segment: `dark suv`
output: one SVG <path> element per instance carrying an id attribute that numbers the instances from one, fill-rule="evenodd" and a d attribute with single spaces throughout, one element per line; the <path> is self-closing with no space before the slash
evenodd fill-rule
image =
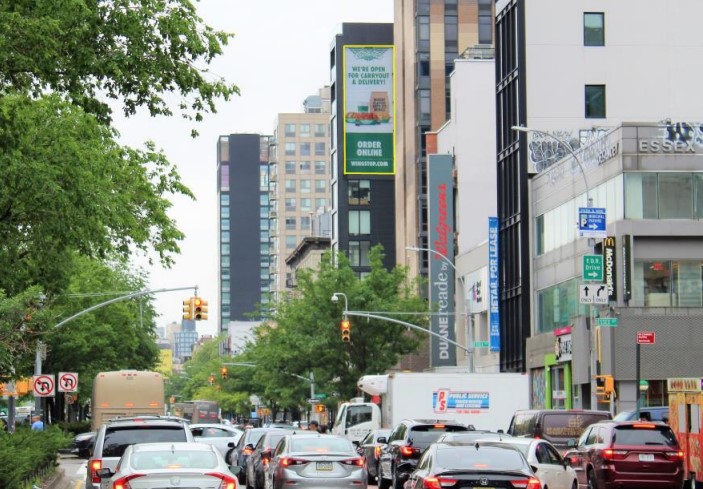
<path id="1" fill-rule="evenodd" d="M 683 453 L 680 448 L 675 435 L 669 426 L 661 422 L 623 421 L 601 421 L 586 428 L 578 441 L 570 440 L 569 445 L 574 447 L 567 452 L 565 458 L 576 471 L 579 485 L 584 485 L 590 489 L 653 488 L 682 488 L 684 475 L 683 464 Z"/>
<path id="2" fill-rule="evenodd" d="M 144 416 L 142 417 L 134 417 L 116 418 L 105 423 L 99 430 L 95 438 L 93 452 L 87 464 L 86 489 L 99 489 L 101 480 L 96 471 L 102 468 L 109 468 L 114 471 L 117 464 L 125 450 L 128 446 L 139 443 L 162 442 L 193 442 L 194 439 L 187 422 L 180 418 L 167 416 Z"/>
<path id="3" fill-rule="evenodd" d="M 430 444 L 436 441 L 443 433 L 450 432 L 468 431 L 467 427 L 457 422 L 448 420 L 404 420 L 394 427 L 388 438 L 387 443 L 382 449 L 379 459 L 378 478 L 378 489 L 387 489 L 392 485 L 394 489 L 402 489 L 404 482 L 408 479 L 411 472 L 416 468 L 418 460 Z"/>

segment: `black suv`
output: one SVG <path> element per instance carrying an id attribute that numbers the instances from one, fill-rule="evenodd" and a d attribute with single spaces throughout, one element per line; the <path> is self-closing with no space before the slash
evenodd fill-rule
<path id="1" fill-rule="evenodd" d="M 128 446 L 139 443 L 164 442 L 193 442 L 194 439 L 187 422 L 180 418 L 169 416 L 145 416 L 141 417 L 132 417 L 116 418 L 107 422 L 101 426 L 95 438 L 93 452 L 87 464 L 86 489 L 99 489 L 101 480 L 97 473 L 97 469 L 108 468 L 114 470 L 123 453 Z"/>
<path id="2" fill-rule="evenodd" d="M 457 422 L 448 420 L 434 420 L 419 419 L 415 420 L 404 420 L 394 427 L 388 438 L 387 443 L 382 449 L 379 459 L 378 478 L 378 489 L 387 489 L 392 485 L 394 489 L 402 489 L 404 483 L 409 477 L 411 472 L 416 468 L 418 460 L 430 444 L 436 441 L 443 433 L 468 431 L 467 427 Z"/>

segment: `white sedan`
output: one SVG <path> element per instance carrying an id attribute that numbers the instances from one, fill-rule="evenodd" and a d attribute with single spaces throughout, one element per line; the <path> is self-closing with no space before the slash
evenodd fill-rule
<path id="1" fill-rule="evenodd" d="M 189 427 L 193 435 L 196 442 L 209 444 L 215 446 L 221 453 L 224 458 L 231 447 L 236 445 L 244 431 L 229 425 L 214 423 L 203 423 L 201 424 L 190 424 Z"/>
<path id="2" fill-rule="evenodd" d="M 578 489 L 577 475 L 574 469 L 569 465 L 552 444 L 543 439 L 537 439 L 525 437 L 514 437 L 506 436 L 499 441 L 494 439 L 488 440 L 492 444 L 507 444 L 521 451 L 530 465 L 537 468 L 536 474 L 542 484 L 542 489 Z"/>

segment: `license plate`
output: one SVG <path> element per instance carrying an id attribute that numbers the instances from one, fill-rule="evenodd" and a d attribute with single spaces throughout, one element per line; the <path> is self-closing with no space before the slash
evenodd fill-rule
<path id="1" fill-rule="evenodd" d="M 639 460 L 642 461 L 646 462 L 650 462 L 654 461 L 654 455 L 652 454 L 639 454 Z"/>
<path id="2" fill-rule="evenodd" d="M 332 471 L 332 462 L 316 462 L 316 469 L 319 471 Z"/>

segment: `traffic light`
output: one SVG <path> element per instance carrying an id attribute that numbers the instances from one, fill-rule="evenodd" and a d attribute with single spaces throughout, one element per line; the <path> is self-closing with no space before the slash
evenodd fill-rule
<path id="1" fill-rule="evenodd" d="M 322 413 L 326 411 L 326 406 L 323 404 L 316 404 L 314 410 L 315 408 L 315 412 L 320 413 Z"/>
<path id="2" fill-rule="evenodd" d="M 596 395 L 599 396 L 608 397 L 615 391 L 614 386 L 614 380 L 613 376 L 608 374 L 602 375 L 595 375 L 596 383 Z"/>
<path id="3" fill-rule="evenodd" d="M 192 320 L 193 318 L 193 298 L 190 298 L 186 300 L 183 300 L 183 313 L 182 318 L 185 320 Z"/>
<path id="4" fill-rule="evenodd" d="M 341 323 L 341 337 L 342 341 L 346 343 L 350 342 L 351 338 L 350 337 L 350 323 L 348 319 L 343 319 Z"/>
<path id="5" fill-rule="evenodd" d="M 221 370 L 221 375 L 222 379 L 227 379 L 228 375 L 228 370 L 226 367 L 222 367 Z"/>
<path id="6" fill-rule="evenodd" d="M 193 315 L 195 320 L 207 320 L 208 316 L 207 314 L 208 310 L 208 302 L 199 297 L 195 297 L 193 300 L 193 304 L 194 310 Z"/>

